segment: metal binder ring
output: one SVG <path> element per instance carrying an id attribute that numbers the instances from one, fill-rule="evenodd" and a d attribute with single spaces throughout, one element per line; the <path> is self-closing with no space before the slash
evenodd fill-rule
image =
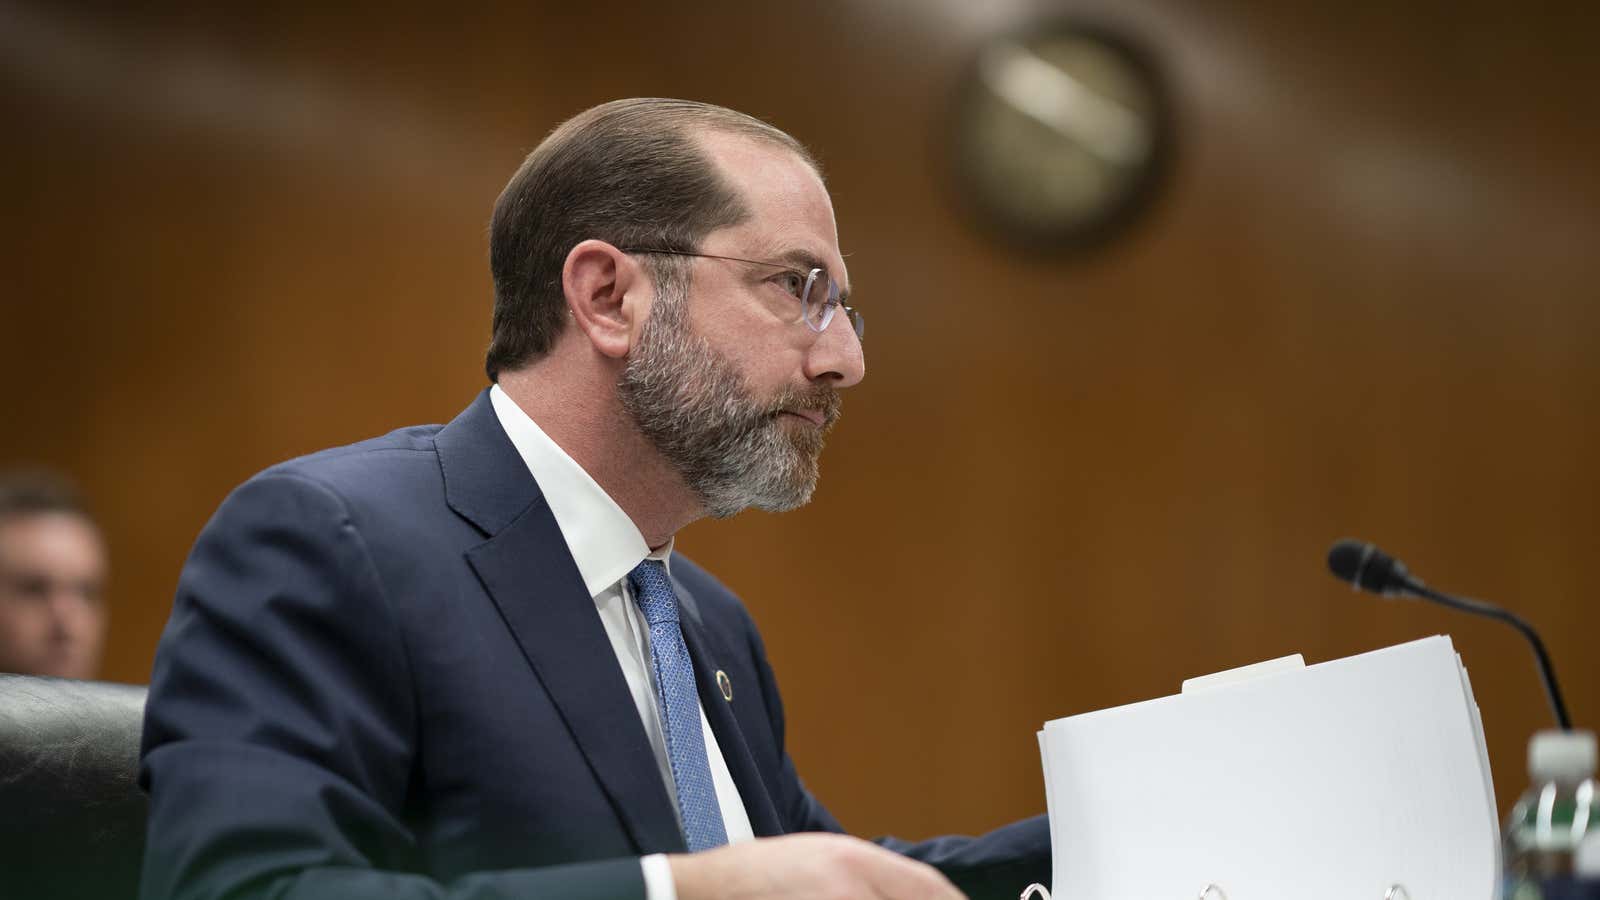
<path id="1" fill-rule="evenodd" d="M 1385 895 L 1384 900 L 1410 900 L 1409 893 L 1402 884 L 1397 883 L 1390 886 Z"/>
<path id="2" fill-rule="evenodd" d="M 1227 900 L 1227 896 L 1221 887 L 1213 883 L 1208 885 L 1200 894 L 1198 900 Z"/>

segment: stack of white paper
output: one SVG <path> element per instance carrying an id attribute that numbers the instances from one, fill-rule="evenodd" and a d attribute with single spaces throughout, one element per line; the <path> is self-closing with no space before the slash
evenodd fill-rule
<path id="1" fill-rule="evenodd" d="M 1055 900 L 1193 900 L 1214 883 L 1231 900 L 1381 900 L 1398 883 L 1412 900 L 1488 900 L 1495 895 L 1499 860 L 1497 815 L 1479 715 L 1464 670 L 1449 638 L 1440 636 L 1306 668 L 1296 657 L 1186 683 L 1182 694 L 1049 722 L 1039 734 L 1050 815 Z"/>

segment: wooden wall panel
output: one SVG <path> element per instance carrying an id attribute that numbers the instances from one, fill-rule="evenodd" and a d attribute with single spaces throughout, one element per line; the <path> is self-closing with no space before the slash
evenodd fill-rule
<path id="1" fill-rule="evenodd" d="M 1522 783 L 1522 743 L 1547 718 L 1527 651 L 1510 631 L 1434 609 L 1351 596 L 1322 573 L 1325 546 L 1344 534 L 1379 539 L 1436 584 L 1512 604 L 1544 628 L 1579 722 L 1600 720 L 1596 554 L 1600 512 L 1595 234 L 1600 224 L 1591 4 L 1545 4 L 1537 14 L 1485 2 L 1404 5 L 1131 0 L 993 5 L 832 0 L 799 17 L 787 6 L 613 4 L 600 22 L 576 11 L 350 12 L 292 3 L 244 15 L 202 5 L 134 15 L 86 6 L 13 4 L 0 31 L 4 272 L 0 404 L 9 437 L 0 461 L 53 463 L 80 479 L 102 510 L 116 563 L 110 679 L 143 681 L 187 546 L 227 489 L 272 461 L 416 422 L 447 420 L 481 388 L 490 299 L 484 235 L 490 204 L 523 153 L 563 116 L 615 95 L 656 94 L 707 98 L 765 116 L 814 145 L 828 168 L 858 297 L 871 322 L 867 380 L 849 395 L 816 502 L 799 513 L 692 525 L 682 543 L 747 598 L 785 685 L 793 752 L 813 788 L 856 830 L 917 835 L 984 828 L 1044 808 L 1033 731 L 1045 719 L 1174 691 L 1183 677 L 1296 651 L 1318 661 L 1442 631 L 1453 634 L 1476 680 L 1503 807 Z M 1061 12 L 1111 21 L 1154 48 L 1174 82 L 1182 145 L 1169 189 L 1143 226 L 1093 257 L 1024 257 L 972 230 L 952 200 L 942 142 L 955 75 L 985 34 Z"/>

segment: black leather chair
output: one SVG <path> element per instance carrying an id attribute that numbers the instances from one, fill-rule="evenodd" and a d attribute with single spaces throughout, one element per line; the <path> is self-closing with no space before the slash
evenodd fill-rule
<path id="1" fill-rule="evenodd" d="M 0 674 L 0 898 L 11 900 L 132 900 L 136 897 L 146 822 L 147 800 L 136 784 L 140 733 L 146 690 L 139 686 Z"/>

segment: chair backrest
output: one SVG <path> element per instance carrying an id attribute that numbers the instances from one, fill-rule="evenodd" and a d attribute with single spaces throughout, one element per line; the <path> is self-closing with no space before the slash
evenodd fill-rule
<path id="1" fill-rule="evenodd" d="M 44 900 L 119 900 L 136 898 L 148 803 L 137 785 L 139 743 L 146 690 L 141 686 L 0 674 L 0 896 Z"/>

